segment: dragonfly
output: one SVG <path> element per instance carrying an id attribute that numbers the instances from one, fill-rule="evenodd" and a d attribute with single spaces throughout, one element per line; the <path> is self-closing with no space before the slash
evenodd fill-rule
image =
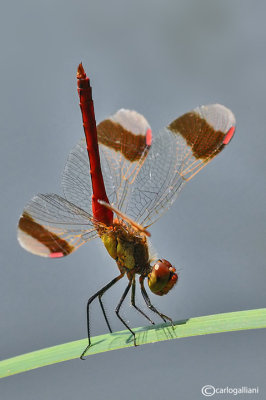
<path id="1" fill-rule="evenodd" d="M 145 117 L 133 110 L 121 109 L 111 116 L 96 125 L 90 81 L 80 63 L 77 73 L 78 91 L 85 135 L 69 154 L 62 177 L 63 196 L 55 194 L 38 194 L 31 199 L 25 207 L 18 223 L 18 241 L 23 248 L 35 255 L 52 258 L 60 258 L 72 253 L 85 243 L 100 236 L 106 249 L 117 265 L 120 273 L 88 299 L 86 312 L 87 322 L 88 344 L 80 358 L 84 359 L 86 353 L 91 345 L 90 308 L 92 302 L 97 298 L 109 331 L 112 332 L 101 297 L 116 283 L 125 276 L 128 281 L 126 287 L 115 310 L 117 316 L 132 335 L 134 345 L 137 345 L 135 333 L 120 314 L 121 307 L 131 288 L 131 304 L 150 324 L 155 323 L 136 303 L 135 297 L 136 287 L 136 277 L 138 277 L 141 293 L 148 308 L 165 322 L 173 323 L 172 319 L 158 310 L 152 303 L 145 287 L 145 281 L 152 293 L 161 296 L 168 294 L 178 281 L 178 274 L 175 267 L 166 259 L 157 259 L 151 247 L 148 228 L 170 208 L 185 184 L 189 181 L 227 146 L 235 133 L 235 118 L 231 110 L 220 104 L 215 104 L 200 106 L 174 120 L 157 135 L 153 135 L 151 127 Z"/>

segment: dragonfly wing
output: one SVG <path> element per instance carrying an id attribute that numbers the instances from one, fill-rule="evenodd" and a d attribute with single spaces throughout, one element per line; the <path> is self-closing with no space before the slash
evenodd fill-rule
<path id="1" fill-rule="evenodd" d="M 62 183 L 64 194 L 67 200 L 80 207 L 84 210 L 90 214 L 92 214 L 91 198 L 92 194 L 92 187 L 90 173 L 90 166 L 88 154 L 86 144 L 85 138 L 82 138 L 72 150 L 69 154 L 64 170 L 62 179 Z"/>
<path id="2" fill-rule="evenodd" d="M 211 160 L 218 155 L 229 142 L 233 136 L 235 129 L 235 118 L 232 112 L 224 106 L 217 104 L 198 107 L 190 112 L 185 114 L 174 121 L 155 139 L 144 164 L 140 172 L 136 178 L 134 189 L 132 193 L 130 205 L 127 210 L 130 217 L 146 227 L 150 225 L 154 222 L 172 205 L 185 182 L 189 181 L 193 177 Z"/>
<path id="3" fill-rule="evenodd" d="M 144 117 L 140 114 L 131 110 L 121 109 L 112 116 L 98 124 L 97 129 L 101 163 L 106 192 L 110 203 L 114 204 L 121 212 L 126 210 L 134 182 L 146 158 L 151 145 L 152 135 L 150 126 Z M 70 201 L 87 211 L 91 213 L 91 204 L 92 188 L 90 174 L 90 167 L 85 138 L 82 139 L 70 153 L 64 171 L 62 182 L 65 197 Z"/>
<path id="4" fill-rule="evenodd" d="M 55 194 L 38 194 L 27 204 L 19 221 L 18 228 L 18 239 L 22 247 L 34 254 L 46 257 L 62 257 L 71 253 L 85 242 L 98 236 L 96 228 L 90 215 L 86 212 L 68 201 L 62 197 Z"/>

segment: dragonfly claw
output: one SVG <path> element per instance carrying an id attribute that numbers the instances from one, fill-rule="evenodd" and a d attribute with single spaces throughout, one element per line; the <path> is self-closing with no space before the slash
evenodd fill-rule
<path id="1" fill-rule="evenodd" d="M 89 343 L 83 352 L 80 357 L 81 360 L 86 360 L 87 357 L 84 357 L 84 356 L 88 350 L 91 346 L 91 343 Z"/>

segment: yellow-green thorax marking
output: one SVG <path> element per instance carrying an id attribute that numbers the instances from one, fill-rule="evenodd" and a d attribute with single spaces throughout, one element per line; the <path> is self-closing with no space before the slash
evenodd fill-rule
<path id="1" fill-rule="evenodd" d="M 151 270 L 149 259 L 148 243 L 145 235 L 134 230 L 127 225 L 116 222 L 111 226 L 110 226 L 101 233 L 100 236 L 108 252 L 112 258 L 116 260 L 118 266 L 121 272 L 131 272 L 146 276 Z"/>

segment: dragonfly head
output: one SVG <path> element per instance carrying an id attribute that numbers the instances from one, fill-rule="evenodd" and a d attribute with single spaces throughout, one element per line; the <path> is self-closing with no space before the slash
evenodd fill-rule
<path id="1" fill-rule="evenodd" d="M 171 264 L 170 262 L 164 259 L 159 259 L 152 268 L 152 269 L 148 276 L 148 285 L 150 289 L 153 293 L 161 296 L 167 294 L 173 287 L 177 283 L 178 277 L 176 270 Z"/>

